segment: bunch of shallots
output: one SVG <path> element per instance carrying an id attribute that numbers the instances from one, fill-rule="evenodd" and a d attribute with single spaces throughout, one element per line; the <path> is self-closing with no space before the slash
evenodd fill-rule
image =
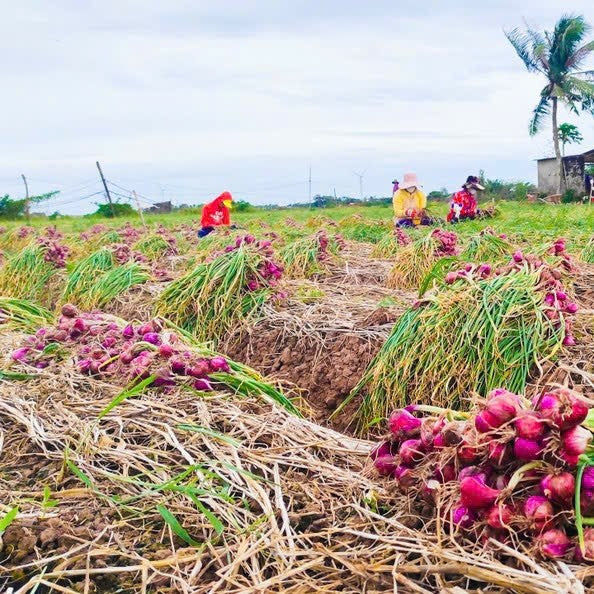
<path id="1" fill-rule="evenodd" d="M 16 236 L 20 239 L 24 239 L 29 236 L 33 234 L 34 234 L 35 230 L 33 227 L 29 226 L 21 226 L 17 231 Z"/>
<path id="2" fill-rule="evenodd" d="M 115 243 L 110 246 L 114 256 L 115 261 L 120 265 L 124 264 L 130 261 L 134 261 L 140 263 L 145 263 L 148 261 L 145 255 L 135 250 L 132 250 L 127 243 Z"/>
<path id="3" fill-rule="evenodd" d="M 439 229 L 434 229 L 430 236 L 438 241 L 438 245 L 435 251 L 435 255 L 439 257 L 456 255 L 458 253 L 457 242 L 457 237 L 456 233 Z"/>
<path id="4" fill-rule="evenodd" d="M 547 558 L 563 557 L 594 561 L 594 529 L 583 530 L 582 546 L 578 546 L 575 507 L 577 467 L 592 460 L 592 430 L 586 426 L 590 403 L 569 389 L 559 388 L 536 396 L 532 402 L 503 389 L 493 390 L 474 415 L 414 405 L 395 411 L 389 419 L 390 436 L 371 453 L 375 468 L 380 474 L 391 478 L 418 503 L 422 513 L 440 516 L 446 531 L 460 531 L 480 541 L 492 538 L 505 542 L 519 542 Z M 582 517 L 594 516 L 594 466 L 586 466 L 581 479 L 579 509 Z"/>
<path id="5" fill-rule="evenodd" d="M 564 334 L 563 345 L 572 346 L 576 344 L 572 331 L 572 322 L 571 318 L 578 310 L 578 305 L 570 300 L 562 281 L 563 276 L 561 270 L 572 270 L 572 264 L 569 256 L 565 251 L 565 244 L 563 239 L 557 239 L 549 251 L 560 258 L 556 263 L 550 264 L 535 254 L 523 254 L 519 249 L 514 253 L 509 263 L 494 270 L 490 264 L 477 264 L 467 263 L 458 270 L 448 272 L 444 278 L 446 284 L 451 285 L 459 281 L 476 281 L 488 278 L 492 276 L 502 276 L 514 271 L 527 269 L 539 273 L 539 279 L 537 287 L 543 294 L 543 306 L 546 316 L 557 328 L 564 324 Z"/>
<path id="6" fill-rule="evenodd" d="M 395 237 L 399 246 L 404 246 L 409 245 L 412 241 L 409 235 L 400 227 L 396 227 L 394 234 Z"/>
<path id="7" fill-rule="evenodd" d="M 151 385 L 158 387 L 169 387 L 185 383 L 198 390 L 204 391 L 212 389 L 212 380 L 208 375 L 218 372 L 228 372 L 230 368 L 226 360 L 220 356 L 205 358 L 183 347 L 176 333 L 165 330 L 158 319 L 136 326 L 131 324 L 121 327 L 108 316 L 100 313 L 80 313 L 74 306 L 67 304 L 62 307 L 62 314 L 57 325 L 51 328 L 42 328 L 33 335 L 26 338 L 23 346 L 12 352 L 12 359 L 20 364 L 43 369 L 66 353 L 73 358 L 76 368 L 82 373 L 98 377 L 119 380 L 124 384 L 154 376 Z"/>

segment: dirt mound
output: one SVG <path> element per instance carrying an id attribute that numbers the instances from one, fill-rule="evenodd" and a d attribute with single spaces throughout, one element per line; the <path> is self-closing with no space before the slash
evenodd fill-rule
<path id="1" fill-rule="evenodd" d="M 322 424 L 328 423 L 336 429 L 347 430 L 352 409 L 347 409 L 330 422 L 328 418 L 356 384 L 371 360 L 384 342 L 380 339 L 372 339 L 329 332 L 324 334 L 324 348 L 322 349 L 319 341 L 312 337 L 291 335 L 285 336 L 281 328 L 266 328 L 266 322 L 258 324 L 225 353 L 231 357 L 246 363 L 260 372 L 280 380 L 299 389 L 312 407 L 316 420 Z"/>
<path id="2" fill-rule="evenodd" d="M 292 281 L 286 285 L 292 297 L 279 309 L 266 309 L 263 319 L 250 328 L 239 330 L 220 349 L 232 358 L 246 363 L 265 375 L 273 377 L 299 390 L 311 406 L 316 420 L 341 431 L 348 431 L 351 416 L 358 403 L 354 402 L 332 420 L 327 420 L 360 379 L 367 366 L 387 338 L 394 322 L 402 312 L 415 298 L 414 294 L 391 290 L 373 282 L 351 284 L 344 279 L 351 278 L 354 268 L 347 263 L 345 269 L 350 269 L 341 276 L 336 271 L 332 276 L 314 281 Z M 296 295 L 317 295 L 313 300 L 300 300 Z"/>

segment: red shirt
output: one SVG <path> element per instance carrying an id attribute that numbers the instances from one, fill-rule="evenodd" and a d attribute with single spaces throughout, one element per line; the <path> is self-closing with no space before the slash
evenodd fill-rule
<path id="1" fill-rule="evenodd" d="M 452 197 L 450 204 L 451 209 L 447 219 L 451 219 L 454 215 L 453 205 L 457 205 L 461 207 L 460 218 L 476 215 L 477 203 L 476 199 L 465 187 L 463 189 L 455 193 Z"/>
<path id="2" fill-rule="evenodd" d="M 230 224 L 230 210 L 222 203 L 226 200 L 232 200 L 232 195 L 228 192 L 224 192 L 214 200 L 204 206 L 202 210 L 201 223 L 202 227 L 211 227 Z"/>

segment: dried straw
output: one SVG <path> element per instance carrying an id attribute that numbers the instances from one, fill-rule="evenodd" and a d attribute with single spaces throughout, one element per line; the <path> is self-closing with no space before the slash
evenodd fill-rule
<path id="1" fill-rule="evenodd" d="M 98 421 L 100 413 L 119 391 L 115 386 L 79 376 L 66 366 L 21 383 L 0 382 L 2 510 L 19 505 L 19 516 L 5 532 L 0 571 L 4 587 L 13 587 L 15 594 L 32 593 L 39 585 L 60 592 L 100 591 L 251 592 L 423 592 L 450 591 L 515 592 L 541 594 L 585 592 L 575 568 L 553 563 L 539 564 L 522 552 L 462 542 L 437 542 L 432 532 L 407 511 L 407 499 L 390 491 L 364 469 L 371 443 L 349 438 L 255 399 L 242 399 L 220 392 L 205 400 L 192 393 L 151 391 L 125 400 Z M 37 546 L 19 559 L 27 535 L 37 535 Z M 196 542 L 191 547 L 179 534 Z"/>

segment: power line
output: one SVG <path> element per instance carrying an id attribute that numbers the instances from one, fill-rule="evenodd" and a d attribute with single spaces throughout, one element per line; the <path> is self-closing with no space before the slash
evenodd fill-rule
<path id="1" fill-rule="evenodd" d="M 293 182 L 286 184 L 256 188 L 245 191 L 235 189 L 233 192 L 239 194 L 252 194 L 264 191 L 272 191 L 285 188 L 301 186 L 309 180 L 302 180 L 304 181 Z M 210 194 L 213 193 L 212 189 L 198 188 L 183 185 L 168 183 L 164 186 L 171 188 L 177 188 L 197 193 L 197 194 L 206 193 Z M 132 191 L 126 188 L 113 181 L 113 179 L 109 179 L 107 182 L 125 191 Z M 312 181 L 318 181 L 313 179 L 312 179 Z"/>
<path id="2" fill-rule="evenodd" d="M 118 192 L 112 191 L 110 192 L 114 195 L 125 199 L 131 201 L 133 197 L 130 195 L 125 195 Z M 153 206 L 155 204 L 147 200 L 140 200 L 140 201 L 148 205 Z"/>
<path id="3" fill-rule="evenodd" d="M 59 195 L 54 199 L 59 200 L 67 199 L 65 200 L 67 200 L 71 199 L 76 200 L 80 199 L 81 192 L 80 191 L 63 193 L 62 191 L 58 190 Z M 100 193 L 104 191 L 102 190 L 98 190 Z M 91 192 L 88 193 L 91 194 Z M 94 191 L 93 194 L 95 193 Z"/>
<path id="4" fill-rule="evenodd" d="M 78 186 L 73 186 L 68 188 L 64 188 L 57 190 L 62 194 L 69 194 L 79 192 L 83 190 L 87 189 L 92 186 L 96 186 L 99 183 L 98 180 L 93 180 L 92 182 Z"/>
<path id="5" fill-rule="evenodd" d="M 131 196 L 125 195 L 115 191 L 111 190 L 111 194 L 123 198 L 127 200 L 131 199 Z"/>
<path id="6" fill-rule="evenodd" d="M 47 184 L 56 188 L 62 193 L 68 193 L 72 191 L 78 191 L 95 184 L 98 181 L 95 179 L 91 180 L 87 180 L 76 183 L 71 186 L 64 187 L 61 183 L 56 183 L 56 182 L 40 178 L 28 176 L 28 181 L 31 183 L 38 183 Z"/>
<path id="7" fill-rule="evenodd" d="M 107 180 L 108 183 L 122 190 L 131 194 L 132 194 L 132 190 L 119 185 L 111 180 Z M 152 205 L 154 205 L 156 201 L 153 199 L 147 197 L 140 193 L 136 192 L 137 196 L 143 198 L 147 201 Z"/>
<path id="8" fill-rule="evenodd" d="M 107 180 L 108 183 L 124 191 L 130 192 L 132 191 L 127 188 L 123 188 L 125 187 L 119 185 L 112 180 Z"/>
<path id="9" fill-rule="evenodd" d="M 53 208 L 60 207 L 78 202 L 80 202 L 96 195 L 103 194 L 103 191 L 99 191 L 82 197 L 78 197 L 72 200 L 63 201 L 55 202 L 51 201 L 38 203 L 45 208 L 49 207 Z"/>

